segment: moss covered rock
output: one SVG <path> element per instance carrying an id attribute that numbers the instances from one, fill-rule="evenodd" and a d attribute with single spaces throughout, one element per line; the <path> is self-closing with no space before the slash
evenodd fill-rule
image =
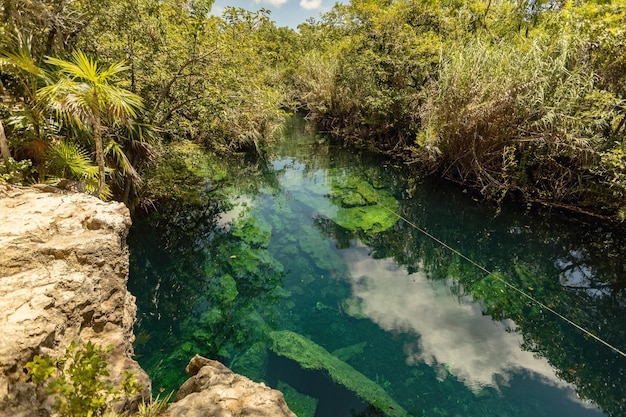
<path id="1" fill-rule="evenodd" d="M 315 398 L 299 392 L 288 384 L 282 381 L 279 381 L 277 389 L 282 392 L 289 408 L 299 417 L 314 417 L 316 412 L 317 407 L 319 400 Z"/>
<path id="2" fill-rule="evenodd" d="M 342 348 L 336 350 L 332 352 L 332 355 L 338 358 L 343 361 L 348 361 L 354 357 L 363 354 L 364 350 L 367 345 L 367 342 L 362 342 L 355 344 Z"/>
<path id="3" fill-rule="evenodd" d="M 342 385 L 373 406 L 390 417 L 408 416 L 408 413 L 387 394 L 384 389 L 348 364 L 331 354 L 327 350 L 305 337 L 290 331 L 284 330 L 269 333 L 272 341 L 271 349 L 278 355 L 292 360 L 298 363 L 303 369 L 316 370 L 323 372 L 335 382 Z"/>
<path id="4" fill-rule="evenodd" d="M 341 205 L 343 208 L 364 207 L 362 206 L 372 205 L 366 201 L 362 195 L 357 192 L 349 192 L 341 199 Z"/>
<path id="5" fill-rule="evenodd" d="M 256 382 L 262 381 L 264 375 L 267 362 L 267 348 L 264 342 L 257 342 L 250 347 L 246 352 L 234 360 L 230 367 L 233 371 L 246 376 Z"/>
<path id="6" fill-rule="evenodd" d="M 377 189 L 364 178 L 350 173 L 341 172 L 331 178 L 331 191 L 329 197 L 337 209 L 331 219 L 338 225 L 355 232 L 361 231 L 367 233 L 378 233 L 388 229 L 395 224 L 398 218 L 394 213 L 399 210 L 399 203 L 389 192 L 383 189 Z"/>

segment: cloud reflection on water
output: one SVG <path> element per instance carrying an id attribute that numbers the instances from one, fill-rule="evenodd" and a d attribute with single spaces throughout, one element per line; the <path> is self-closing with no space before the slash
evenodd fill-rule
<path id="1" fill-rule="evenodd" d="M 525 371 L 552 385 L 563 387 L 572 387 L 559 379 L 547 361 L 521 349 L 521 335 L 506 330 L 515 327 L 513 322 L 497 322 L 482 313 L 480 306 L 467 300 L 461 300 L 452 294 L 447 283 L 428 280 L 423 272 L 409 274 L 405 268 L 398 266 L 392 259 L 372 259 L 364 246 L 341 251 L 351 274 L 352 297 L 362 300 L 362 313 L 386 331 L 399 332 L 418 335 L 414 343 L 404 346 L 408 364 L 417 364 L 423 362 L 439 369 L 441 373 L 449 372 L 475 393 L 485 387 L 493 387 L 497 389 L 507 384 L 514 374 Z"/>

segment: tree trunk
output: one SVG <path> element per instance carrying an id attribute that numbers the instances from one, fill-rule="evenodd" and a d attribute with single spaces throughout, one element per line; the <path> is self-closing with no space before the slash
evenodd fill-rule
<path id="1" fill-rule="evenodd" d="M 10 151 L 5 133 L 2 122 L 0 120 L 0 153 L 4 162 L 7 167 L 11 156 Z"/>
<path id="2" fill-rule="evenodd" d="M 96 160 L 98 167 L 98 183 L 96 191 L 93 194 L 99 198 L 104 188 L 105 182 L 105 164 L 103 152 L 103 146 L 101 134 L 100 113 L 100 109 L 96 109 L 93 111 L 94 119 L 94 124 L 93 129 L 96 151 Z"/>

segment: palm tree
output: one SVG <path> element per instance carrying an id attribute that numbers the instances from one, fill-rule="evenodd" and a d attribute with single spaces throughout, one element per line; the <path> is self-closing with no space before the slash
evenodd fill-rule
<path id="1" fill-rule="evenodd" d="M 47 123 L 45 115 L 40 105 L 37 90 L 44 85 L 48 85 L 51 81 L 46 71 L 38 66 L 32 54 L 31 39 L 17 34 L 11 41 L 11 50 L 0 50 L 0 72 L 2 76 L 0 83 L 0 106 L 10 117 L 8 125 L 11 126 L 14 141 L 18 129 L 22 140 L 21 148 L 30 150 L 31 159 L 36 162 L 40 181 L 44 181 L 46 169 L 43 159 L 43 154 L 48 144 L 46 140 L 51 133 L 51 126 Z M 5 126 L 0 126 L 0 147 L 5 161 L 10 154 L 9 143 L 3 128 Z"/>
<path id="2" fill-rule="evenodd" d="M 37 91 L 40 95 L 63 119 L 82 127 L 91 129 L 95 143 L 96 157 L 98 168 L 98 186 L 93 195 L 101 196 L 105 183 L 105 162 L 103 148 L 103 120 L 114 125 L 124 124 L 129 125 L 143 107 L 141 97 L 125 89 L 115 85 L 118 81 L 117 74 L 127 69 L 122 62 L 113 64 L 107 67 L 102 67 L 79 50 L 75 50 L 70 61 L 48 57 L 46 62 L 57 67 L 60 77 L 58 81 Z"/>

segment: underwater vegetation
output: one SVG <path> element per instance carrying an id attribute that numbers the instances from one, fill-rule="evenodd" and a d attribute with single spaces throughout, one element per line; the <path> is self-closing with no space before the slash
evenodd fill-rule
<path id="1" fill-rule="evenodd" d="M 335 169 L 328 171 L 330 191 L 325 197 L 329 199 L 336 209 L 332 212 L 320 211 L 338 225 L 353 232 L 359 232 L 370 234 L 383 232 L 391 227 L 399 220 L 395 214 L 400 206 L 397 200 L 385 189 L 375 187 L 363 176 L 344 170 Z"/>
<path id="2" fill-rule="evenodd" d="M 398 211 L 400 205 L 398 201 L 385 187 L 384 183 L 374 175 L 353 170 L 335 168 L 326 170 L 323 175 L 320 171 L 311 173 L 306 178 L 301 171 L 290 171 L 281 175 L 281 186 L 298 201 L 305 205 L 316 216 L 328 219 L 340 226 L 354 233 L 360 233 L 368 235 L 379 233 L 389 229 L 397 222 L 398 218 L 394 213 Z"/>
<path id="3" fill-rule="evenodd" d="M 305 337 L 291 331 L 284 330 L 270 333 L 272 351 L 278 355 L 295 361 L 304 369 L 323 371 L 335 382 L 345 387 L 370 404 L 390 417 L 408 416 L 408 413 L 387 394 L 384 389 L 348 364 L 330 353 L 322 347 Z"/>
<path id="4" fill-rule="evenodd" d="M 361 342 L 346 347 L 335 350 L 331 354 L 336 357 L 345 362 L 349 361 L 351 359 L 356 356 L 364 353 L 364 350 L 367 345 L 367 342 Z"/>
<path id="5" fill-rule="evenodd" d="M 365 178 L 346 171 L 336 169 L 331 171 L 330 182 L 331 191 L 329 197 L 334 205 L 338 207 L 336 215 L 331 219 L 339 225 L 354 232 L 377 233 L 387 230 L 397 222 L 398 218 L 394 213 L 398 211 L 399 203 L 389 192 L 381 188 L 377 188 Z"/>
<path id="6" fill-rule="evenodd" d="M 241 355 L 233 359 L 229 366 L 234 372 L 242 374 L 255 381 L 259 382 L 263 380 L 263 378 L 268 359 L 267 344 L 263 340 L 255 343 Z"/>
<path id="7" fill-rule="evenodd" d="M 180 312 L 183 307 L 186 313 L 177 319 L 176 310 L 167 315 L 154 314 L 148 318 L 156 329 L 166 326 L 169 331 L 150 343 L 152 352 L 141 361 L 154 381 L 154 389 L 174 390 L 186 379 L 184 368 L 189 359 L 196 353 L 228 363 L 244 347 L 253 346 L 244 354 L 236 357 L 236 368 L 253 379 L 260 380 L 265 366 L 266 348 L 262 341 L 267 339 L 269 328 L 259 311 L 271 315 L 271 310 L 267 307 L 278 303 L 285 294 L 281 284 L 285 274 L 282 265 L 267 250 L 271 234 L 271 225 L 248 215 L 245 211 L 234 221 L 229 229 L 213 229 L 210 239 L 199 244 L 202 248 L 193 260 L 195 264 L 202 262 L 191 274 L 188 259 L 181 257 L 172 259 L 171 286 L 188 288 L 183 303 L 179 300 L 164 298 L 161 304 L 162 311 L 175 302 Z M 140 355 L 145 348 L 145 344 L 137 347 Z M 150 338 L 150 333 L 145 331 L 144 339 Z"/>
<path id="8" fill-rule="evenodd" d="M 311 396 L 301 393 L 291 386 L 283 381 L 279 381 L 277 389 L 282 392 L 289 407 L 298 417 L 314 417 L 316 412 L 317 407 L 319 400 Z"/>

